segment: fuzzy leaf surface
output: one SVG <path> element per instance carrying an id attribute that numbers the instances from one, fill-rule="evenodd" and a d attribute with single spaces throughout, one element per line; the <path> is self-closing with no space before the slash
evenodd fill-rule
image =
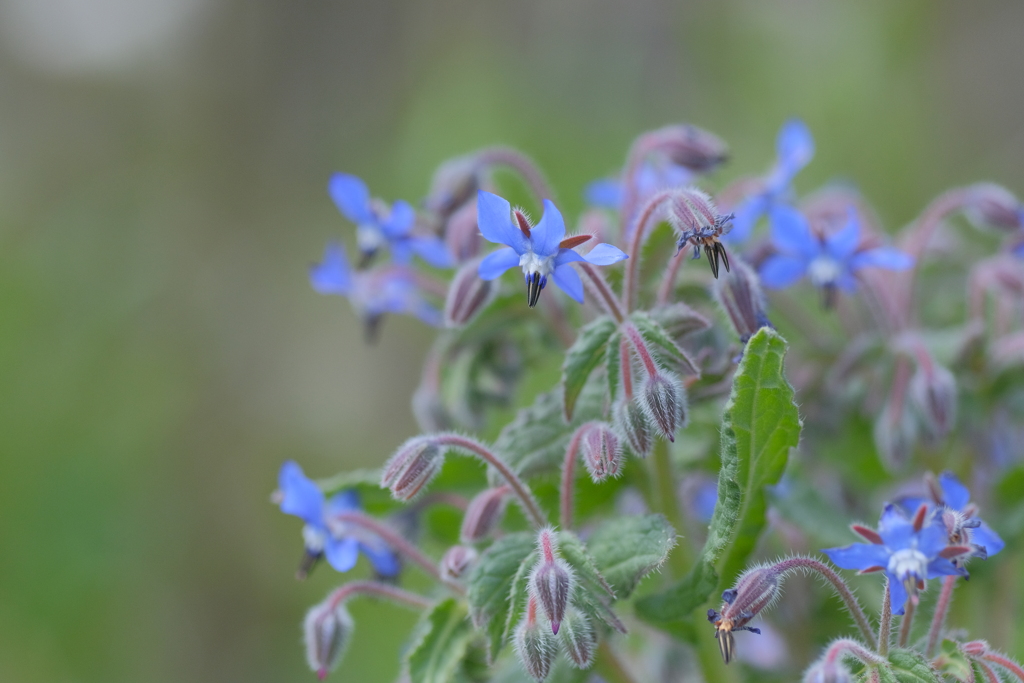
<path id="1" fill-rule="evenodd" d="M 433 609 L 424 613 L 417 628 L 415 637 L 406 657 L 410 681 L 414 683 L 447 683 L 452 680 L 466 655 L 475 633 L 467 617 L 465 606 L 453 597 L 436 604 Z"/>
<path id="2" fill-rule="evenodd" d="M 665 517 L 658 513 L 635 517 L 630 516 L 613 519 L 601 525 L 588 540 L 587 546 L 599 570 L 620 599 L 628 598 L 644 576 L 663 564 L 675 542 L 676 533 Z"/>
<path id="3" fill-rule="evenodd" d="M 506 625 L 510 619 L 510 599 L 513 582 L 524 561 L 534 550 L 534 535 L 528 532 L 520 532 L 507 535 L 497 540 L 482 553 L 477 564 L 471 572 L 467 580 L 469 611 L 473 624 L 485 633 L 489 658 L 493 659 L 504 644 L 506 636 Z"/>
<path id="4" fill-rule="evenodd" d="M 593 370 L 604 361 L 609 339 L 616 330 L 616 324 L 610 317 L 602 316 L 581 328 L 576 340 L 566 353 L 562 370 L 562 382 L 564 414 L 566 421 L 572 421 L 577 400 Z"/>
<path id="5" fill-rule="evenodd" d="M 631 314 L 630 318 L 646 341 L 652 346 L 651 350 L 659 361 L 674 372 L 684 376 L 700 376 L 700 370 L 684 351 L 679 347 L 668 332 L 652 317 L 647 312 L 637 311 Z"/>

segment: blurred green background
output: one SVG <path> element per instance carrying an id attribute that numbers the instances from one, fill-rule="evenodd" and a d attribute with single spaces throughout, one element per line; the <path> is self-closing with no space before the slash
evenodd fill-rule
<path id="1" fill-rule="evenodd" d="M 381 197 L 416 200 L 425 192 L 432 169 L 445 158 L 494 142 L 515 145 L 537 158 L 558 189 L 560 206 L 574 216 L 585 182 L 614 170 L 636 133 L 671 122 L 690 121 L 725 137 L 734 153 L 722 177 L 763 170 L 772 160 L 775 130 L 791 114 L 805 118 L 817 138 L 819 155 L 797 181 L 802 191 L 834 176 L 850 179 L 873 199 L 890 230 L 908 221 L 933 196 L 950 185 L 988 178 L 1024 192 L 1024 2 L 702 0 L 698 2 L 542 0 L 528 2 L 217 0 L 0 0 L 0 681 L 308 681 L 298 626 L 304 611 L 339 581 L 322 567 L 306 584 L 292 579 L 301 550 L 298 520 L 281 515 L 268 501 L 281 460 L 295 457 L 313 477 L 379 462 L 416 430 L 408 406 L 430 331 L 411 320 L 388 319 L 381 343 L 368 349 L 345 301 L 315 296 L 304 275 L 328 238 L 352 233 L 326 196 L 325 181 L 334 169 L 360 174 Z M 393 608 L 354 605 L 359 632 L 337 681 L 389 681 L 398 673 L 396 655 L 413 616 Z"/>

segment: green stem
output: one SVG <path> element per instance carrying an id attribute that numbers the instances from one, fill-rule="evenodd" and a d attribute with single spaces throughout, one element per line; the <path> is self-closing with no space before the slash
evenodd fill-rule
<path id="1" fill-rule="evenodd" d="M 668 442 L 663 439 L 657 439 L 654 444 L 652 460 L 653 474 L 657 500 L 657 510 L 662 513 L 676 530 L 676 534 L 681 534 L 684 528 L 677 498 L 674 469 L 672 465 Z M 690 546 L 685 538 L 672 551 L 669 562 L 674 578 L 679 578 L 689 570 L 693 563 Z"/>

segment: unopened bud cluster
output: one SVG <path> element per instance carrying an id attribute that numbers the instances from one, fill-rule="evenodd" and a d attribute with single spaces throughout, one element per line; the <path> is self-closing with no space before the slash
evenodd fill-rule
<path id="1" fill-rule="evenodd" d="M 584 464 L 593 481 L 598 483 L 619 475 L 622 464 L 622 449 L 618 436 L 609 424 L 601 422 L 593 422 L 585 425 L 581 428 L 583 432 L 580 445 Z"/>
<path id="2" fill-rule="evenodd" d="M 334 605 L 329 601 L 314 607 L 308 612 L 303 625 L 304 639 L 308 664 L 321 680 L 337 666 L 350 640 L 355 625 L 343 603 Z"/>

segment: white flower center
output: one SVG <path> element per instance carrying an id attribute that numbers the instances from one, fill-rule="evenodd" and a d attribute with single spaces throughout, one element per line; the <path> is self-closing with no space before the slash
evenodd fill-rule
<path id="1" fill-rule="evenodd" d="M 357 245 L 360 251 L 366 253 L 373 252 L 378 249 L 385 243 L 386 239 L 382 231 L 376 225 L 370 224 L 360 224 L 357 228 Z"/>
<path id="2" fill-rule="evenodd" d="M 554 256 L 542 257 L 535 254 L 532 249 L 520 256 L 520 265 L 525 275 L 529 276 L 535 273 L 539 273 L 542 277 L 546 277 L 551 274 L 554 269 Z"/>
<path id="3" fill-rule="evenodd" d="M 302 531 L 305 547 L 311 553 L 318 553 L 322 552 L 326 544 L 326 534 L 322 531 L 306 524 Z"/>
<path id="4" fill-rule="evenodd" d="M 808 276 L 813 285 L 820 287 L 833 284 L 837 281 L 842 272 L 842 267 L 840 263 L 833 258 L 829 256 L 822 255 L 815 258 L 811 261 L 808 267 Z"/>
<path id="5" fill-rule="evenodd" d="M 927 574 L 928 559 L 923 553 L 915 549 L 904 549 L 894 552 L 889 560 L 887 571 L 902 582 L 911 576 L 917 579 L 923 579 Z"/>

